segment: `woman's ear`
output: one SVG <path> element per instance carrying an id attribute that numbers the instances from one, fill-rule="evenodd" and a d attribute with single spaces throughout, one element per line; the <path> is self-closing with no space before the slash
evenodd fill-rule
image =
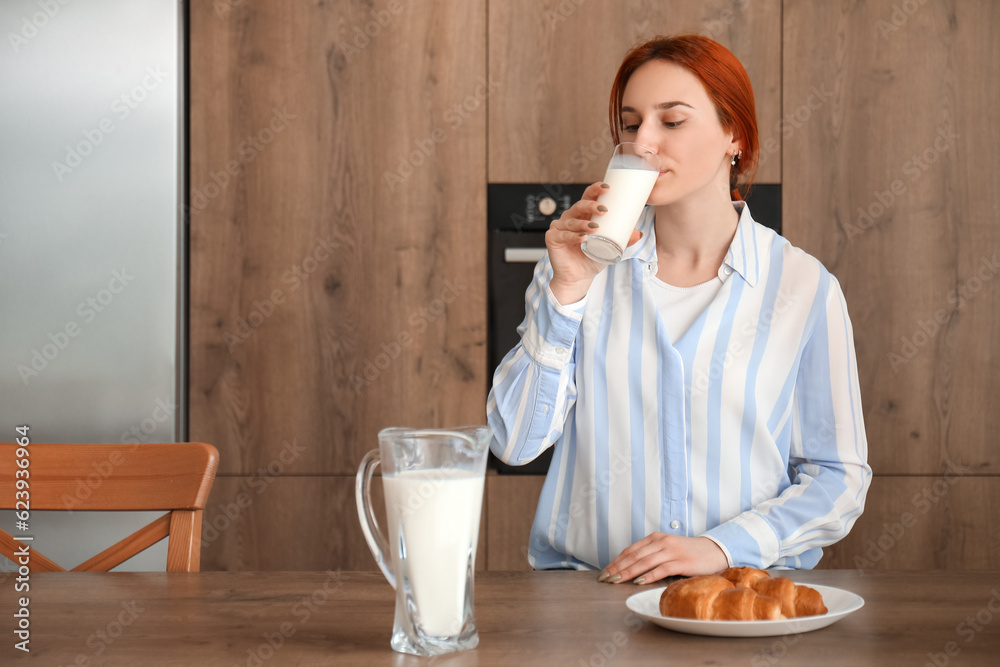
<path id="1" fill-rule="evenodd" d="M 742 148 L 742 142 L 741 138 L 734 135 L 732 135 L 730 141 L 730 152 L 739 152 Z"/>

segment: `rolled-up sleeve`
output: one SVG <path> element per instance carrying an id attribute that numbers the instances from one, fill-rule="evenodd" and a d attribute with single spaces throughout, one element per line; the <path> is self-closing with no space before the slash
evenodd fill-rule
<path id="1" fill-rule="evenodd" d="M 526 315 L 518 330 L 521 340 L 505 357 L 495 372 L 487 406 L 488 418 L 494 436 L 491 449 L 498 458 L 511 465 L 525 464 L 537 457 L 561 436 L 566 419 L 574 407 L 576 398 L 575 367 L 576 339 L 582 320 L 587 298 L 569 306 L 558 304 L 549 287 L 552 271 L 546 255 L 536 266 L 532 283 L 526 293 Z"/>
<path id="2" fill-rule="evenodd" d="M 864 425 L 852 328 L 841 287 L 834 276 L 830 275 L 826 287 L 825 306 L 803 348 L 795 382 L 789 455 L 789 465 L 794 474 L 790 485 L 775 498 L 769 499 L 706 532 L 704 536 L 713 540 L 726 552 L 731 564 L 766 568 L 780 560 L 794 562 L 799 554 L 812 550 L 817 555 L 806 562 L 796 562 L 798 567 L 813 567 L 818 559 L 818 547 L 827 546 L 843 538 L 863 511 L 872 473 L 867 461 L 867 441 Z"/>

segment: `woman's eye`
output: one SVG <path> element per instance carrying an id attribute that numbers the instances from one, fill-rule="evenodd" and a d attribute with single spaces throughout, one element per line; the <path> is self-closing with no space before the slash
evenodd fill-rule
<path id="1" fill-rule="evenodd" d="M 623 124 L 622 131 L 628 133 L 636 133 L 639 128 L 639 124 Z M 681 125 L 684 121 L 680 121 L 670 122 L 664 121 L 663 125 L 669 128 L 675 128 Z"/>

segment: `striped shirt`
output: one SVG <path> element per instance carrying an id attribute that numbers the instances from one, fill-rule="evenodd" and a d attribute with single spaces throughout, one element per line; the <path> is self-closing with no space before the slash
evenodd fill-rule
<path id="1" fill-rule="evenodd" d="M 548 286 L 552 273 L 547 255 L 539 262 L 526 295 L 526 318 L 518 328 L 521 340 L 496 370 L 487 408 L 493 433 L 492 452 L 507 464 L 523 464 L 555 446 L 531 530 L 528 561 L 535 568 L 603 568 L 625 548 L 653 532 L 709 537 L 724 550 L 731 566 L 811 568 L 821 559 L 822 548 L 844 537 L 862 511 L 870 477 L 852 329 L 840 283 L 815 259 L 753 219 L 745 202 L 733 202 L 741 218 L 718 275 L 724 285 L 690 327 L 672 345 L 663 323 L 671 313 L 657 311 L 650 282 L 657 273 L 653 208 L 647 207 L 639 224 L 642 240 L 627 249 L 623 261 L 599 273 L 582 302 L 560 306 Z"/>

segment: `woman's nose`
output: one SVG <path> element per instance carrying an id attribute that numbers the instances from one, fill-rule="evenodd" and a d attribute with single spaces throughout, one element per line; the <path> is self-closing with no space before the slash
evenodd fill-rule
<path id="1" fill-rule="evenodd" d="M 654 129 L 648 121 L 641 124 L 636 133 L 635 142 L 651 148 L 655 152 L 657 151 L 656 140 L 654 132 Z"/>

